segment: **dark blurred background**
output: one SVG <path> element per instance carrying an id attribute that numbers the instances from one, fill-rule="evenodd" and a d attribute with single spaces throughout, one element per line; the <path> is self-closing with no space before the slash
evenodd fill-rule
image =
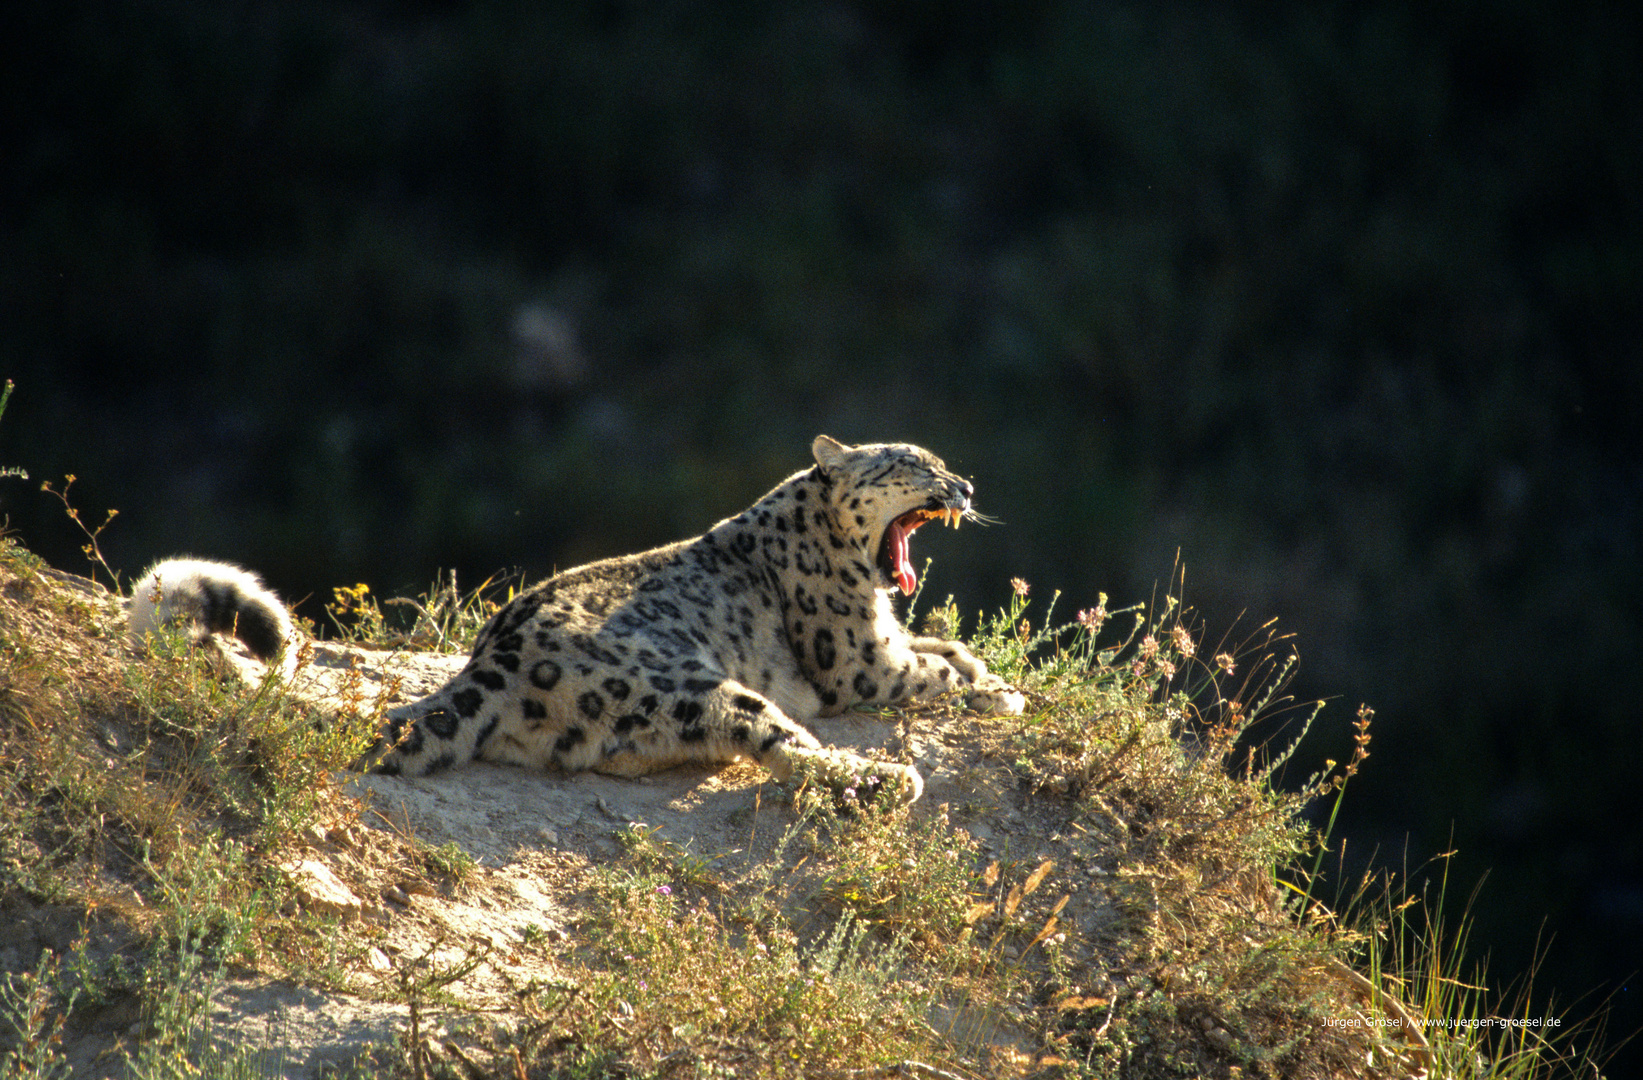
<path id="1" fill-rule="evenodd" d="M 32 473 L 0 488 L 11 531 L 57 566 L 86 572 L 81 536 L 38 482 L 78 475 L 71 497 L 90 524 L 121 511 L 99 542 L 129 581 L 155 556 L 183 552 L 243 561 L 318 620 L 331 586 L 365 581 L 379 594 L 424 590 L 442 566 L 470 585 L 506 566 L 534 574 L 696 533 L 807 463 L 811 436 L 918 441 L 976 480 L 979 506 L 1005 526 L 921 536 L 914 555 L 936 559 L 926 595 L 996 611 L 1017 574 L 1070 615 L 1105 591 L 1120 605 L 1167 588 L 1178 551 L 1209 637 L 1278 616 L 1303 657 L 1297 695 L 1331 698 L 1301 766 L 1347 755 L 1356 704 L 1376 707 L 1374 756 L 1349 789 L 1338 838 L 1395 866 L 1454 847 L 1452 906 L 1486 873 L 1471 941 L 1499 982 L 1528 969 L 1541 940 L 1540 994 L 1617 993 L 1616 1030 L 1635 1029 L 1643 915 L 1638 786 L 1640 334 L 1643 72 L 1638 17 L 1617 3 L 1442 0 L 1422 3 L 730 2 L 501 3 L 112 0 L 11 4 L 0 18 L 0 373 L 19 387 L 0 428 L 0 462 Z"/>

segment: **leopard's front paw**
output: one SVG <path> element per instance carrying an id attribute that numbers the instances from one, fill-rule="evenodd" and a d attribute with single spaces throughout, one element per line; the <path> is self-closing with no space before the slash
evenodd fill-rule
<path id="1" fill-rule="evenodd" d="M 823 785 L 835 793 L 845 805 L 863 804 L 886 794 L 909 804 L 918 800 L 923 794 L 924 782 L 920 773 L 912 766 L 868 759 L 844 750 L 824 749 L 793 754 L 793 773 Z"/>
<path id="2" fill-rule="evenodd" d="M 989 673 L 979 680 L 968 696 L 970 708 L 980 714 L 992 716 L 1019 715 L 1024 712 L 1026 704 L 1025 696 L 998 677 Z"/>
<path id="3" fill-rule="evenodd" d="M 905 804 L 916 802 L 923 795 L 924 783 L 922 775 L 912 766 L 872 760 L 864 770 L 860 783 L 854 787 L 854 800 L 863 803 L 886 796 Z M 847 803 L 851 801 L 851 788 L 846 788 L 840 795 Z"/>

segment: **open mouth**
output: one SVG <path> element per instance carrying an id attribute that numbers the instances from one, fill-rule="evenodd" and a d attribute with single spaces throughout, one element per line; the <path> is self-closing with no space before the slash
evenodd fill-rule
<path id="1" fill-rule="evenodd" d="M 879 565 L 897 584 L 904 594 L 911 595 L 916 588 L 917 578 L 910 560 L 910 536 L 927 521 L 939 519 L 957 528 L 964 510 L 941 507 L 935 509 L 915 509 L 896 518 L 887 526 L 878 557 Z"/>

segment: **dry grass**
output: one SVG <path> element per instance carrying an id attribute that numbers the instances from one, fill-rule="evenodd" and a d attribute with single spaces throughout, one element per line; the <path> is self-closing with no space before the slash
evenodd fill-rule
<path id="1" fill-rule="evenodd" d="M 1426 1041 L 1374 1019 L 1488 1015 L 1483 995 L 1448 995 L 1455 952 L 1408 935 L 1410 905 L 1359 903 L 1366 916 L 1347 920 L 1306 894 L 1319 846 L 1298 815 L 1307 802 L 1338 796 L 1368 752 L 1368 710 L 1346 765 L 1292 793 L 1271 783 L 1284 750 L 1252 751 L 1243 739 L 1253 721 L 1285 708 L 1283 641 L 1268 632 L 1239 648 L 1207 648 L 1173 599 L 1152 614 L 1091 609 L 1063 627 L 1034 626 L 1024 582 L 1009 610 L 981 624 L 973 641 L 990 663 L 1029 691 L 1027 715 L 984 722 L 936 704 L 923 716 L 968 754 L 960 797 L 932 806 L 840 805 L 814 791 L 795 791 L 778 840 L 758 856 L 690 852 L 641 825 L 623 829 L 621 854 L 570 866 L 552 885 L 577 911 L 573 933 L 527 932 L 500 968 L 556 971 L 478 1001 L 462 991 L 486 952 L 445 948 L 435 935 L 418 955 L 386 948 L 382 919 L 339 920 L 302 903 L 283 867 L 295 856 L 324 861 L 360 895 L 453 897 L 485 889 L 489 872 L 455 845 L 437 848 L 367 823 L 335 778 L 362 746 L 360 724 L 322 724 L 277 683 L 225 681 L 180 642 L 165 642 L 134 663 L 107 595 L 53 573 L 8 541 L 0 558 L 0 899 L 5 912 L 61 914 L 47 954 L 9 955 L 0 997 L 0 1076 L 61 1076 L 59 1042 L 123 995 L 141 998 L 150 1033 L 127 1049 L 124 1076 L 257 1075 L 251 1059 L 204 1053 L 201 985 L 232 969 L 410 1005 L 406 1036 L 371 1059 L 375 1074 L 524 1077 L 1052 1077 L 1543 1075 L 1585 1067 L 1576 1048 L 1522 1037 L 1503 1051 L 1477 1029 L 1429 1029 Z M 446 596 L 417 606 L 418 633 L 440 648 L 476 628 L 483 601 Z M 352 616 L 387 631 L 366 592 L 347 589 Z M 458 1019 L 442 1043 L 427 1035 L 433 1014 Z M 1407 954 L 1375 941 L 1414 942 Z"/>

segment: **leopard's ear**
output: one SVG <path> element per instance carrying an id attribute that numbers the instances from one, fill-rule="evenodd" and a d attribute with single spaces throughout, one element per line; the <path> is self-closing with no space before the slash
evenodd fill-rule
<path id="1" fill-rule="evenodd" d="M 816 437 L 812 444 L 812 451 L 815 461 L 825 471 L 841 466 L 849 448 L 824 433 Z"/>

